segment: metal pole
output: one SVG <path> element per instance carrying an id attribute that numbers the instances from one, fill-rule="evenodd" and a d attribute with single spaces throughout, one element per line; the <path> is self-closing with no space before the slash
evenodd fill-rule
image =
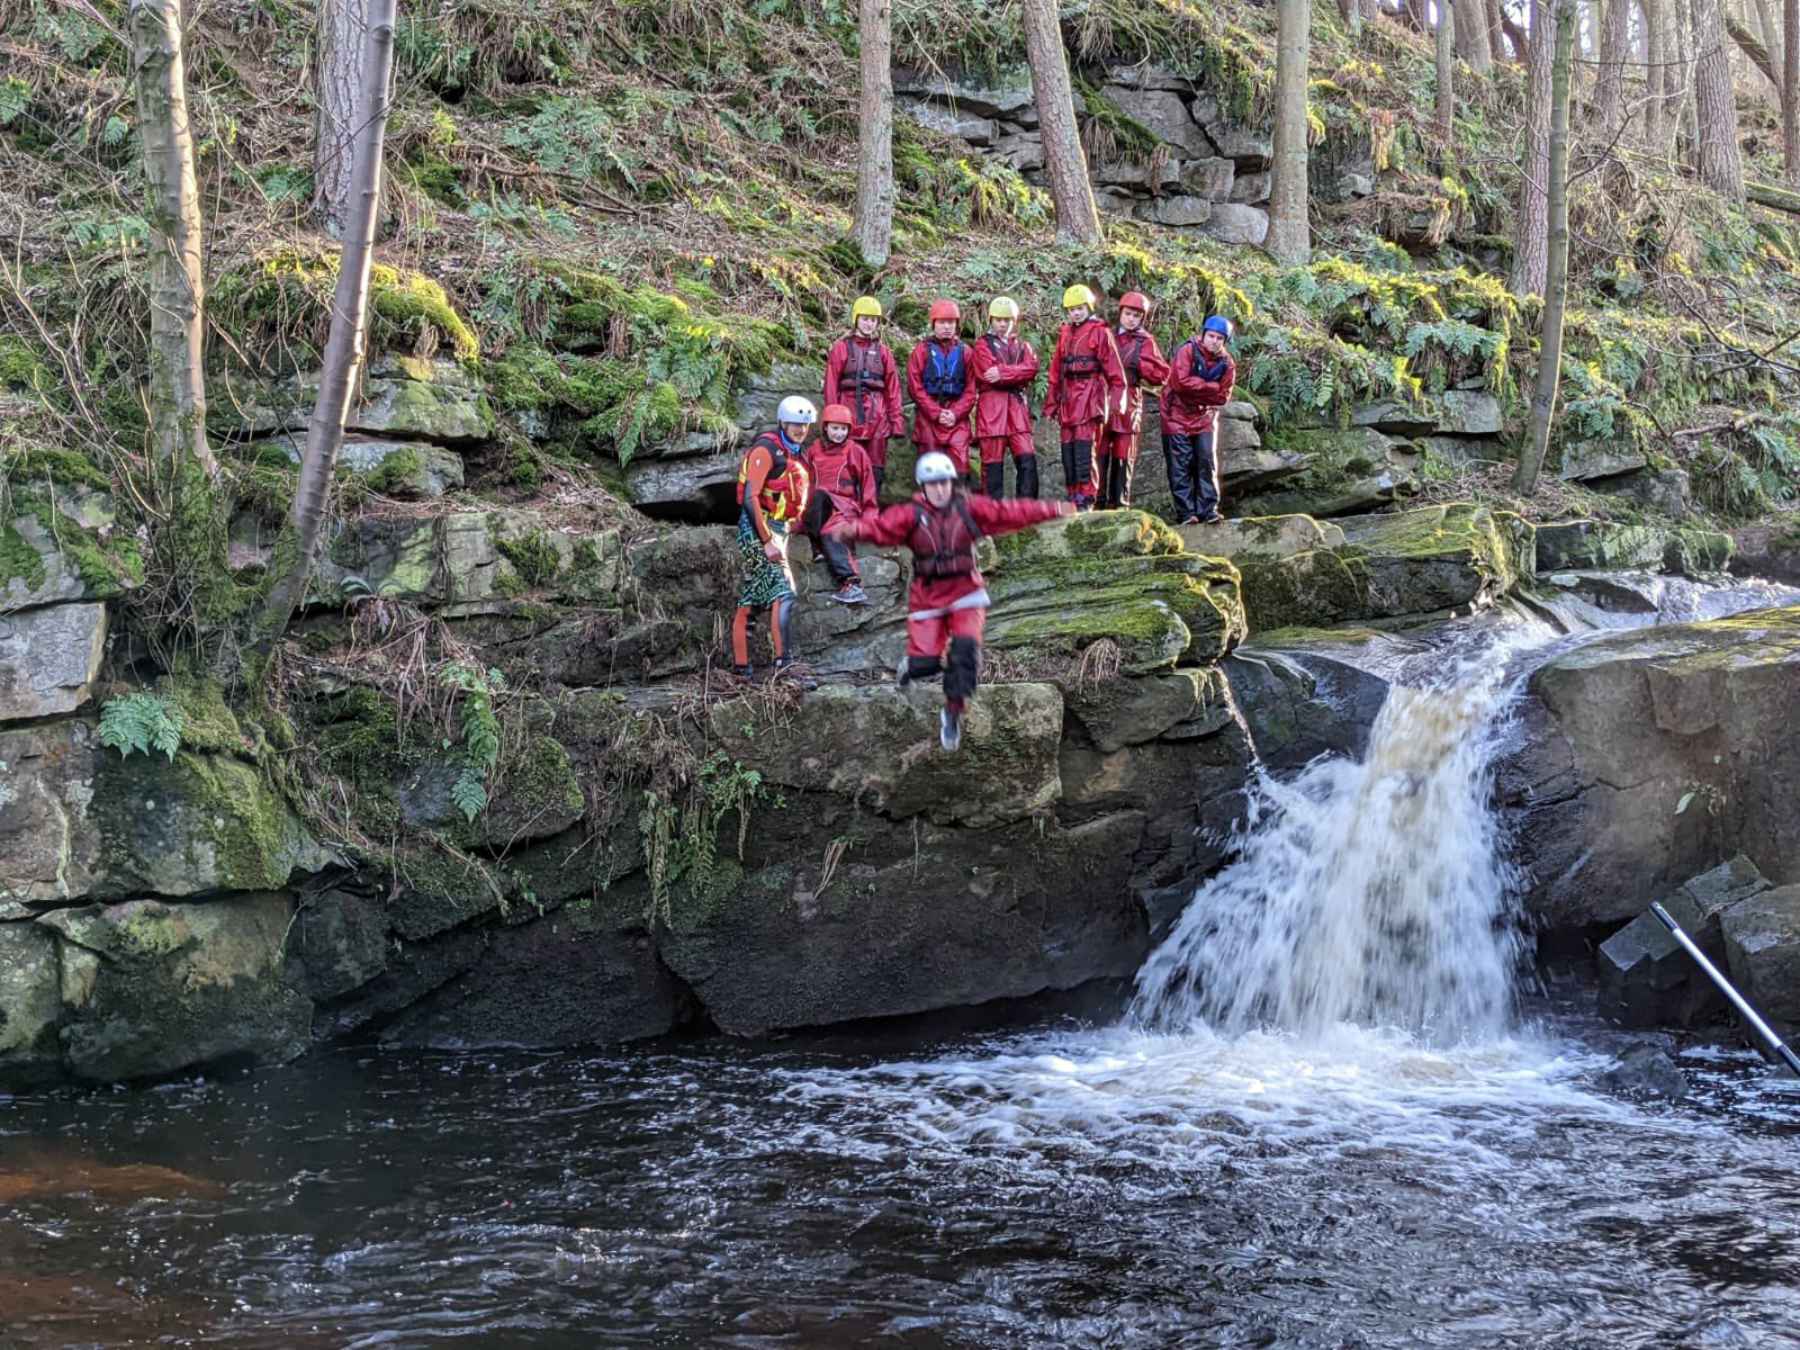
<path id="1" fill-rule="evenodd" d="M 1650 910 L 1733 1005 L 1746 1022 L 1753 1028 L 1796 1075 L 1800 1077 L 1800 1054 L 1789 1048 L 1711 961 L 1659 902 L 1652 902 Z"/>

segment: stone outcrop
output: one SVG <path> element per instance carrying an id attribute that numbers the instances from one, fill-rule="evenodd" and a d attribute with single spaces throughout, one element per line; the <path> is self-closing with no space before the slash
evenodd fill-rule
<path id="1" fill-rule="evenodd" d="M 1800 780 L 1800 742 L 1769 730 L 1800 724 L 1800 606 L 1749 612 L 1727 619 L 1625 632 L 1596 641 L 1552 661 L 1535 674 L 1520 714 L 1518 748 L 1500 764 L 1498 790 L 1517 837 L 1528 842 L 1527 907 L 1544 927 L 1570 928 L 1621 923 L 1638 913 L 1644 897 L 1664 894 L 1739 851 L 1777 885 L 1800 879 L 1800 817 L 1793 811 L 1790 785 Z"/>
<path id="2" fill-rule="evenodd" d="M 1728 567 L 1734 546 L 1731 535 L 1697 528 L 1592 520 L 1578 520 L 1540 526 L 1538 533 L 1538 563 L 1542 571 L 1651 569 L 1692 576 L 1718 573 Z"/>
<path id="3" fill-rule="evenodd" d="M 1800 885 L 1789 884 L 1740 901 L 1720 916 L 1720 927 L 1731 976 L 1737 987 L 1765 1017 L 1773 1020 L 1785 1038 L 1800 1030 Z"/>
<path id="4" fill-rule="evenodd" d="M 0 613 L 0 722 L 70 713 L 85 704 L 98 673 L 107 635 L 107 611 L 103 603 L 51 605 L 14 613 Z"/>

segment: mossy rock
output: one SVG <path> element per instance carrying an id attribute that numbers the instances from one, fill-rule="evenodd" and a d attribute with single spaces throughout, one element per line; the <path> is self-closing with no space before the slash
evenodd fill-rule
<path id="1" fill-rule="evenodd" d="M 16 494 L 12 522 L 0 525 L 0 609 L 18 609 L 61 601 L 114 599 L 143 583 L 143 562 L 138 540 L 131 534 L 113 531 L 104 536 L 69 515 L 48 497 L 31 492 Z"/>
<path id="2" fill-rule="evenodd" d="M 1372 510 L 1417 492 L 1417 457 L 1398 442 L 1371 427 L 1352 427 L 1341 429 L 1298 429 L 1289 427 L 1270 433 L 1268 447 L 1278 453 L 1302 457 L 1307 467 L 1268 490 L 1249 493 L 1239 499 L 1235 509 L 1238 513 L 1268 516 L 1292 514 L 1331 517 Z"/>
<path id="3" fill-rule="evenodd" d="M 1066 706 L 1078 718 L 1099 751 L 1109 754 L 1126 746 L 1144 744 L 1181 727 L 1181 739 L 1190 739 L 1220 728 L 1230 716 L 1230 694 L 1216 666 L 1134 678 L 1121 677 L 1096 681 L 1072 680 L 1063 683 Z"/>

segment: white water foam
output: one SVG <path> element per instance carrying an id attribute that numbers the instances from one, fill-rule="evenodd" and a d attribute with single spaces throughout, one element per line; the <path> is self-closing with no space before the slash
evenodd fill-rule
<path id="1" fill-rule="evenodd" d="M 1266 1026 L 1315 1037 L 1342 1023 L 1398 1028 L 1439 1044 L 1496 1038 L 1507 1028 L 1518 941 L 1507 910 L 1514 887 L 1490 804 L 1492 754 L 1510 691 L 1503 652 L 1490 649 L 1425 689 L 1394 685 L 1373 727 L 1365 760 L 1321 759 L 1288 783 L 1262 776 L 1254 787 L 1238 860 L 1200 888 L 1171 935 L 1140 972 L 1132 1017 L 1145 1026 L 1174 1030 L 1204 1025 L 1230 1034 Z"/>

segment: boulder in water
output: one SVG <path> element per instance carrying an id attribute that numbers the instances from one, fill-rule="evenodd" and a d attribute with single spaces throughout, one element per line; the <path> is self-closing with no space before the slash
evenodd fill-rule
<path id="1" fill-rule="evenodd" d="M 1646 911 L 1599 947 L 1599 1012 L 1629 1027 L 1693 1026 L 1719 1015 L 1725 1008 L 1724 999 L 1660 920 Z M 1687 882 L 1661 900 L 1672 917 L 1716 965 L 1723 966 L 1727 954 L 1720 918 L 1735 906 L 1769 889 L 1769 884 L 1747 857 L 1741 855 Z"/>
<path id="2" fill-rule="evenodd" d="M 1800 884 L 1767 890 L 1732 906 L 1719 917 L 1723 942 L 1733 982 L 1761 1013 L 1789 1030 L 1800 1028 Z"/>
<path id="3" fill-rule="evenodd" d="M 1690 1089 L 1686 1078 L 1665 1050 L 1649 1045 L 1634 1048 L 1600 1076 L 1599 1085 L 1605 1089 L 1629 1097 L 1676 1101 L 1685 1097 Z"/>

